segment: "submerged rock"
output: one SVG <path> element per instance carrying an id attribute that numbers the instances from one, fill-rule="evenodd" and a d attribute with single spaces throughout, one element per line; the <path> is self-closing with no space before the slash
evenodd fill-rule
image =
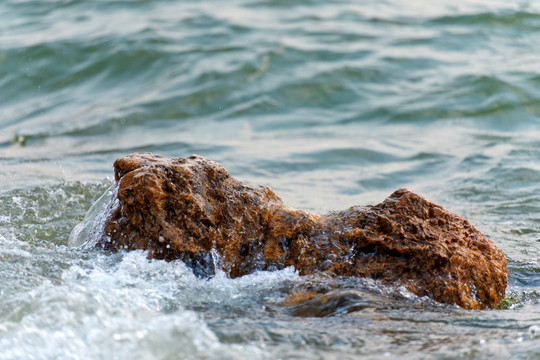
<path id="1" fill-rule="evenodd" d="M 397 190 L 379 205 L 354 207 L 324 216 L 288 207 L 270 188 L 249 186 L 231 177 L 219 163 L 197 156 L 170 159 L 147 153 L 136 153 L 116 160 L 114 167 L 118 185 L 115 206 L 109 206 L 103 233 L 96 245 L 110 250 L 127 249 L 148 249 L 149 257 L 169 260 L 182 259 L 200 275 L 210 275 L 217 265 L 231 277 L 238 277 L 259 270 L 273 270 L 293 266 L 303 275 L 322 271 L 337 276 L 370 277 L 383 283 L 402 286 L 418 296 L 428 296 L 442 303 L 455 304 L 468 309 L 494 308 L 503 299 L 508 279 L 506 260 L 502 252 L 498 249 L 465 219 L 406 189 Z"/>

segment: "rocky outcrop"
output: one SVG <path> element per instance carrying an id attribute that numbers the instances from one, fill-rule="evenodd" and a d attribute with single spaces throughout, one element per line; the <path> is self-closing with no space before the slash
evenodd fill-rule
<path id="1" fill-rule="evenodd" d="M 411 292 L 420 296 L 428 296 L 442 303 L 455 304 L 468 309 L 494 308 L 503 299 L 508 277 L 505 256 L 497 248 L 466 220 L 406 189 L 397 190 L 382 203 L 374 206 L 359 206 L 324 216 L 290 208 L 269 188 L 248 186 L 231 177 L 220 164 L 198 156 L 169 159 L 146 153 L 139 153 L 120 158 L 114 163 L 115 177 L 118 183 L 117 204 L 110 212 L 105 222 L 105 232 L 97 244 L 107 249 L 146 249 L 149 257 L 169 260 L 182 259 L 198 274 L 210 275 L 218 266 L 233 278 L 259 270 L 272 270 L 293 266 L 302 274 L 325 272 L 334 275 L 369 277 L 386 284 L 403 285 Z"/>

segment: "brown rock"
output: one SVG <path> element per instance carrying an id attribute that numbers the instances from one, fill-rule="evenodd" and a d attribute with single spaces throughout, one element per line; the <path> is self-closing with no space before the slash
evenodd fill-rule
<path id="1" fill-rule="evenodd" d="M 357 207 L 324 216 L 290 208 L 269 188 L 248 186 L 231 177 L 220 164 L 198 156 L 168 159 L 144 152 L 120 158 L 114 164 L 119 204 L 107 217 L 104 235 L 98 245 L 108 249 L 144 249 L 149 251 L 149 257 L 169 260 L 182 259 L 199 274 L 208 275 L 218 266 L 233 278 L 259 270 L 271 270 L 294 266 L 302 275 L 324 271 L 330 274 L 374 278 L 385 284 L 403 285 L 414 294 L 430 297 L 440 302 L 458 305 L 468 309 L 494 308 L 504 297 L 508 276 L 505 256 L 498 249 L 465 219 L 406 189 L 397 190 L 382 203 L 374 206 Z"/>

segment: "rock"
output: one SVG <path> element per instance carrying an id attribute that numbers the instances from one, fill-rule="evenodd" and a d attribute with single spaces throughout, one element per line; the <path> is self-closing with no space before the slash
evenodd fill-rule
<path id="1" fill-rule="evenodd" d="M 371 307 L 377 306 L 379 304 L 371 302 L 368 296 L 364 293 L 356 290 L 347 289 L 336 290 L 303 299 L 299 299 L 297 303 L 288 306 L 288 314 L 300 317 L 323 317 L 340 313 L 348 313 L 362 310 Z M 384 299 L 376 299 L 380 301 Z"/>
<path id="2" fill-rule="evenodd" d="M 259 270 L 273 270 L 293 266 L 303 275 L 324 272 L 332 275 L 374 278 L 384 284 L 397 284 L 419 296 L 428 296 L 439 302 L 458 305 L 467 309 L 495 308 L 503 298 L 508 280 L 506 260 L 502 252 L 498 249 L 465 219 L 406 189 L 397 190 L 382 203 L 374 206 L 358 206 L 324 216 L 288 207 L 270 188 L 249 186 L 231 177 L 219 163 L 197 156 L 169 159 L 147 153 L 136 153 L 116 160 L 114 167 L 118 184 L 117 205 L 110 210 L 104 225 L 105 230 L 97 245 L 109 250 L 130 249 L 148 249 L 148 257 L 169 260 L 182 259 L 201 276 L 211 275 L 218 266 L 231 277 L 238 277 Z"/>

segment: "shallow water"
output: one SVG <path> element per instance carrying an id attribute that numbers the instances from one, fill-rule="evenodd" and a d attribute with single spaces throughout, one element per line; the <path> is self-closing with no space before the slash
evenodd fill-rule
<path id="1" fill-rule="evenodd" d="M 0 359 L 225 359 L 482 358 L 540 358 L 540 147 L 540 70 L 539 66 L 540 6 L 534 1 L 437 1 L 252 1 L 245 0 L 192 2 L 167 0 L 152 1 L 8 0 L 0 2 L 0 315 Z M 507 310 L 467 311 L 416 297 L 398 288 L 384 287 L 366 279 L 301 278 L 291 269 L 275 272 L 260 272 L 233 281 L 220 274 L 209 280 L 197 279 L 183 264 L 147 260 L 142 252 L 110 254 L 99 251 L 68 247 L 69 233 L 112 182 L 112 161 L 132 151 L 151 151 L 167 156 L 202 155 L 222 163 L 232 175 L 248 183 L 270 185 L 289 205 L 319 212 L 338 210 L 357 204 L 377 203 L 403 185 L 466 217 L 508 256 L 511 283 L 506 294 L 514 300 Z M 296 317 L 299 310 L 282 305 L 292 287 L 314 283 L 354 291 L 354 296 L 323 317 Z"/>

